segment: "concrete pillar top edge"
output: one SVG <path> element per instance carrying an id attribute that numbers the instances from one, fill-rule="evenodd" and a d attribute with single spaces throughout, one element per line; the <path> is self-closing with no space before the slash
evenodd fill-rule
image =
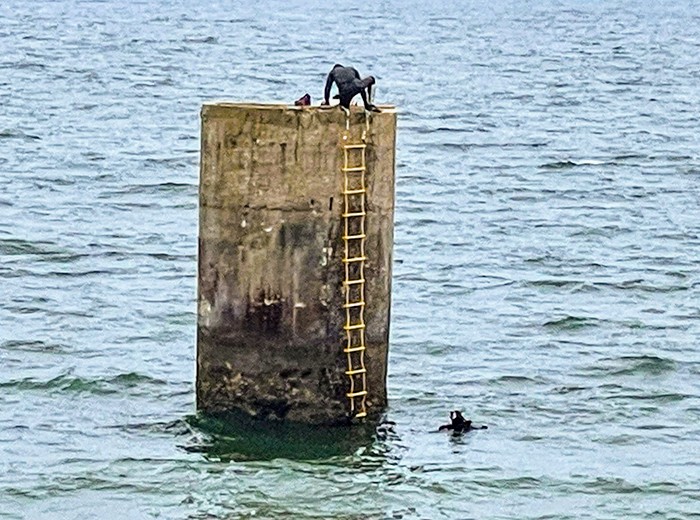
<path id="1" fill-rule="evenodd" d="M 226 116 L 227 112 L 231 110 L 268 110 L 289 111 L 302 113 L 307 112 L 319 112 L 323 113 L 332 109 L 336 109 L 338 105 L 322 106 L 298 106 L 280 103 L 254 103 L 248 102 L 244 103 L 224 102 L 207 102 L 202 105 L 201 115 L 209 117 Z M 387 114 L 393 114 L 397 112 L 395 105 L 376 105 L 382 112 L 376 115 Z M 358 106 L 351 106 L 351 112 L 362 112 L 365 108 Z"/>

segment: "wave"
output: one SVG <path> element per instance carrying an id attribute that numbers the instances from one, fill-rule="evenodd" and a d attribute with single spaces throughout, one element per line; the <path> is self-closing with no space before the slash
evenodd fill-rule
<path id="1" fill-rule="evenodd" d="M 66 348 L 64 345 L 48 343 L 40 340 L 8 340 L 0 343 L 0 350 L 9 350 L 41 353 L 61 353 L 66 352 Z"/>
<path id="2" fill-rule="evenodd" d="M 524 287 L 547 288 L 556 288 L 561 289 L 566 288 L 578 291 L 584 290 L 589 291 L 597 289 L 593 285 L 581 280 L 565 280 L 552 278 L 552 279 L 531 280 L 523 283 Z"/>
<path id="3" fill-rule="evenodd" d="M 0 130 L 0 140 L 5 139 L 18 139 L 26 141 L 32 141 L 41 140 L 41 137 L 36 135 L 30 134 L 17 130 L 4 129 L 6 130 Z"/>
<path id="4" fill-rule="evenodd" d="M 514 375 L 504 375 L 492 380 L 496 383 L 513 384 L 537 384 L 541 382 L 536 379 L 524 376 Z"/>
<path id="5" fill-rule="evenodd" d="M 581 166 L 592 166 L 602 165 L 606 164 L 606 161 L 590 159 L 586 159 L 582 160 L 570 160 L 556 161 L 543 164 L 538 167 L 545 169 L 567 169 L 576 167 Z"/>
<path id="6" fill-rule="evenodd" d="M 0 239 L 0 254 L 7 255 L 16 255 L 35 254 L 39 255 L 52 254 L 63 254 L 66 252 L 47 248 L 46 245 L 56 245 L 49 242 L 36 242 L 20 239 L 11 238 L 9 239 Z"/>
<path id="7" fill-rule="evenodd" d="M 543 324 L 544 327 L 565 330 L 575 330 L 587 327 L 593 327 L 599 325 L 599 320 L 595 318 L 574 316 L 566 316 L 559 319 L 548 321 Z"/>
<path id="8" fill-rule="evenodd" d="M 634 356 L 624 356 L 616 358 L 612 358 L 608 357 L 597 360 L 595 364 L 584 371 L 590 373 L 598 374 L 604 377 L 611 376 L 638 376 L 661 375 L 676 372 L 678 368 L 677 362 L 671 359 L 661 357 L 653 355 L 638 355 Z"/>
<path id="9" fill-rule="evenodd" d="M 163 182 L 165 183 L 129 185 L 117 190 L 109 190 L 101 193 L 97 198 L 107 198 L 111 199 L 118 195 L 141 194 L 156 194 L 164 192 L 175 193 L 196 193 L 198 185 L 189 183 L 169 182 Z"/>
<path id="10" fill-rule="evenodd" d="M 44 391 L 66 393 L 85 393 L 97 395 L 114 394 L 129 388 L 167 384 L 168 382 L 145 375 L 133 372 L 116 375 L 110 378 L 100 378 L 92 379 L 85 377 L 72 376 L 68 374 L 63 374 L 49 380 L 39 380 L 32 378 L 26 378 L 4 382 L 0 382 L 0 388 L 33 391 Z"/>
<path id="11" fill-rule="evenodd" d="M 619 358 L 619 362 L 625 365 L 627 365 L 611 373 L 614 375 L 659 375 L 677 370 L 677 363 L 673 360 L 652 355 L 641 355 L 639 356 L 624 356 Z"/>

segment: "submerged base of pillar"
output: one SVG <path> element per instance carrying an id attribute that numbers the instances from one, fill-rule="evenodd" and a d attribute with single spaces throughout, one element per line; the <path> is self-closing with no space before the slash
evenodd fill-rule
<path id="1" fill-rule="evenodd" d="M 292 347 L 295 352 L 309 355 L 301 362 L 296 357 L 280 356 L 262 358 L 256 347 L 248 348 L 245 343 L 199 332 L 200 357 L 208 359 L 204 367 L 200 367 L 200 375 L 198 383 L 198 409 L 209 412 L 223 412 L 233 410 L 240 410 L 252 416 L 264 419 L 283 419 L 300 422 L 333 424 L 347 422 L 345 389 L 346 383 L 342 371 L 338 371 L 335 363 L 329 364 L 322 362 L 323 357 L 318 355 L 325 345 L 308 345 L 304 348 Z"/>

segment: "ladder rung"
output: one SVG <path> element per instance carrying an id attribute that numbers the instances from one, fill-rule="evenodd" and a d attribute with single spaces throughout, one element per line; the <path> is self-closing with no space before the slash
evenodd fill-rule
<path id="1" fill-rule="evenodd" d="M 343 304 L 343 308 L 352 308 L 361 307 L 365 306 L 365 302 L 352 302 L 354 303 L 349 303 Z"/>
<path id="2" fill-rule="evenodd" d="M 344 191 L 343 194 L 346 195 L 354 195 L 359 194 L 366 193 L 366 189 L 364 188 L 360 188 L 362 189 L 348 190 Z"/>
<path id="3" fill-rule="evenodd" d="M 360 257 L 347 258 L 343 258 L 342 261 L 344 263 L 352 263 L 364 261 L 368 258 L 364 256 L 360 256 Z"/>
<path id="4" fill-rule="evenodd" d="M 360 279 L 352 280 L 345 280 L 343 283 L 346 285 L 352 285 L 363 284 L 365 281 L 364 277 Z"/>
<path id="5" fill-rule="evenodd" d="M 346 375 L 351 375 L 349 376 L 356 375 L 366 373 L 366 368 L 361 368 L 357 369 L 349 370 L 345 371 Z"/>
<path id="6" fill-rule="evenodd" d="M 366 212 L 362 211 L 361 212 L 343 213 L 343 215 L 342 216 L 346 218 L 357 217 L 366 216 Z"/>
<path id="7" fill-rule="evenodd" d="M 366 238 L 366 235 L 363 233 L 355 235 L 344 235 L 343 238 L 345 240 L 351 240 L 362 239 Z"/>
<path id="8" fill-rule="evenodd" d="M 361 172 L 366 170 L 366 167 L 362 166 L 359 166 L 357 167 L 344 168 L 341 170 L 348 173 L 357 172 Z"/>
<path id="9" fill-rule="evenodd" d="M 359 323 L 361 324 L 350 325 L 346 325 L 344 326 L 344 330 L 348 331 L 353 330 L 357 330 L 366 328 L 364 323 Z"/>
<path id="10" fill-rule="evenodd" d="M 352 347 L 350 347 L 343 349 L 344 354 L 345 353 L 351 353 L 358 352 L 366 350 L 366 348 L 363 344 L 362 346 Z"/>
<path id="11" fill-rule="evenodd" d="M 350 398 L 367 395 L 367 391 L 365 390 L 361 390 L 363 391 L 351 392 L 347 393 L 346 396 Z"/>
<path id="12" fill-rule="evenodd" d="M 349 149 L 360 149 L 365 148 L 368 146 L 365 144 L 349 144 L 351 145 L 346 145 L 345 144 L 344 149 L 348 150 Z"/>

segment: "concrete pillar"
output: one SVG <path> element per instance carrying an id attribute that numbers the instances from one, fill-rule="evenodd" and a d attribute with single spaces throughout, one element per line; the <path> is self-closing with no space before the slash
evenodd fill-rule
<path id="1" fill-rule="evenodd" d="M 297 107 L 282 105 L 216 103 L 202 106 L 197 349 L 197 408 L 205 412 L 241 410 L 255 416 L 325 424 L 345 422 L 349 415 L 347 357 L 343 352 L 345 337 L 343 241 L 343 144 L 360 141 L 365 124 L 365 111 L 355 106 L 350 117 L 350 136 L 345 142 L 346 116 L 339 108 Z M 396 115 L 394 107 L 382 107 L 382 113 L 372 115 L 367 138 L 367 163 L 365 296 L 367 407 L 368 415 L 378 415 L 386 404 L 386 381 L 390 312 L 393 230 Z"/>

